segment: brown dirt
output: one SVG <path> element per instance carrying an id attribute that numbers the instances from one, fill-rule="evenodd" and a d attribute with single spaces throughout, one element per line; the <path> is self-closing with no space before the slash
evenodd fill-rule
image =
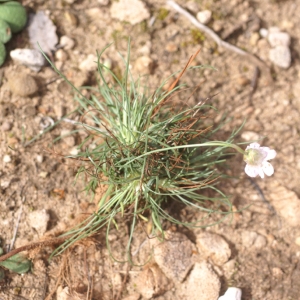
<path id="1" fill-rule="evenodd" d="M 213 10 L 214 21 L 222 25 L 223 31 L 232 29 L 243 20 L 259 18 L 263 27 L 278 26 L 290 34 L 292 38 L 292 65 L 287 71 L 275 67 L 266 59 L 267 65 L 275 81 L 269 83 L 264 75 L 259 78 L 257 88 L 252 96 L 251 82 L 256 68 L 252 63 L 231 52 L 219 49 L 209 37 L 199 42 L 192 31 L 193 27 L 187 20 L 171 11 L 163 20 L 157 19 L 153 26 L 146 26 L 145 22 L 134 26 L 110 18 L 109 5 L 101 7 L 101 17 L 90 17 L 88 10 L 99 6 L 96 0 L 75 1 L 72 5 L 63 0 L 43 1 L 24 0 L 22 4 L 33 10 L 48 10 L 57 27 L 57 35 L 68 35 L 76 41 L 74 50 L 66 50 L 68 57 L 63 63 L 57 62 L 65 75 L 77 85 L 95 84 L 95 77 L 78 69 L 78 65 L 89 54 L 95 54 L 109 43 L 115 42 L 104 54 L 113 61 L 114 67 L 123 65 L 116 51 L 126 56 L 127 37 L 131 36 L 131 59 L 134 75 L 137 58 L 142 56 L 142 46 L 150 47 L 151 68 L 143 71 L 150 74 L 147 80 L 152 90 L 172 73 L 182 69 L 189 57 L 201 47 L 196 63 L 212 66 L 218 70 L 200 69 L 187 73 L 183 79 L 190 88 L 202 83 L 200 89 L 189 101 L 194 102 L 201 98 L 218 93 L 212 103 L 222 114 L 226 113 L 233 120 L 222 129 L 226 134 L 246 121 L 243 131 L 252 131 L 264 138 L 262 144 L 275 148 L 278 154 L 274 161 L 275 173 L 273 177 L 255 181 L 263 191 L 264 197 L 268 200 L 272 191 L 271 184 L 275 182 L 300 195 L 299 132 L 299 95 L 300 71 L 299 67 L 300 1 L 279 1 L 274 0 L 258 1 L 225 0 L 190 1 L 195 7 Z M 2 246 L 10 244 L 21 205 L 23 208 L 15 247 L 39 240 L 42 236 L 29 225 L 28 217 L 31 212 L 45 209 L 50 215 L 47 231 L 54 235 L 62 232 L 72 224 L 77 217 L 93 210 L 93 205 L 83 191 L 84 180 L 74 181 L 78 163 L 60 157 L 68 153 L 72 147 L 63 140 L 52 146 L 51 141 L 60 135 L 62 129 L 73 129 L 72 125 L 64 123 L 25 148 L 23 144 L 41 131 L 39 125 L 42 117 L 47 116 L 58 119 L 63 111 L 71 112 L 76 106 L 72 93 L 64 87 L 62 81 L 50 68 L 46 67 L 37 74 L 30 71 L 40 82 L 40 90 L 34 97 L 24 98 L 11 94 L 7 81 L 8 74 L 18 67 L 8 58 L 2 69 L 4 73 L 0 93 L 0 124 L 7 120 L 13 124 L 10 131 L 0 131 L 0 200 L 0 222 Z M 219 186 L 231 198 L 236 210 L 252 205 L 233 217 L 233 221 L 227 221 L 210 229 L 224 237 L 230 245 L 235 263 L 233 272 L 222 276 L 222 292 L 229 286 L 242 287 L 244 300 L 257 299 L 299 299 L 300 291 L 300 247 L 295 244 L 295 239 L 300 236 L 300 228 L 292 226 L 277 213 L 273 212 L 263 200 L 258 191 L 243 173 L 243 162 L 238 159 L 238 164 L 231 160 L 229 174 L 237 177 Z M 43 299 L 56 288 L 56 279 L 61 275 L 60 287 L 71 286 L 79 299 L 87 299 L 87 294 L 94 299 L 120 299 L 137 291 L 134 280 L 141 268 L 113 262 L 106 249 L 104 235 L 100 234 L 92 240 L 85 242 L 49 263 L 47 259 L 52 249 L 48 247 L 35 256 L 33 273 L 22 275 L 7 273 L 5 279 L 0 282 L 0 299 Z M 250 22 L 244 23 L 227 41 L 264 58 L 267 46 L 251 45 L 250 40 L 253 30 Z M 127 228 L 124 224 L 121 230 L 111 232 L 109 237 L 114 254 L 120 255 L 127 242 Z M 267 242 L 263 247 L 246 247 L 242 240 L 244 233 L 255 232 L 265 237 Z M 26 29 L 9 43 L 8 49 L 21 48 L 29 46 Z M 165 6 L 164 0 L 146 1 L 151 14 L 159 16 Z M 156 299 L 178 299 L 171 286 L 169 291 Z M 146 239 L 142 231 L 135 238 L 133 246 L 138 247 Z M 77 24 L 71 23 L 65 12 L 72 13 L 77 19 Z M 13 162 L 6 164 L 2 161 L 4 154 L 10 155 Z M 76 135 L 76 144 L 84 137 Z M 43 162 L 37 161 L 42 154 Z M 141 261 L 147 257 L 140 254 Z M 186 1 L 177 1 L 182 5 Z"/>

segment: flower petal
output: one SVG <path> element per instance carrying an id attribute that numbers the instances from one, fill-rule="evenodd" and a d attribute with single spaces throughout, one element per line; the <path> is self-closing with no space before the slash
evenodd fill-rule
<path id="1" fill-rule="evenodd" d="M 253 165 L 246 164 L 245 169 L 245 173 L 250 177 L 255 177 L 259 174 L 259 170 L 260 168 L 256 166 L 251 166 Z"/>
<path id="2" fill-rule="evenodd" d="M 274 174 L 274 169 L 272 165 L 268 162 L 264 162 L 262 166 L 262 169 L 264 173 L 268 176 L 270 176 Z"/>
<path id="3" fill-rule="evenodd" d="M 258 170 L 258 174 L 263 180 L 264 176 L 264 172 L 261 166 L 260 168 L 259 166 Z"/>
<path id="4" fill-rule="evenodd" d="M 270 160 L 275 158 L 277 154 L 275 150 L 271 149 L 273 150 L 270 149 L 268 152 L 268 154 L 266 158 L 266 160 Z"/>
<path id="5" fill-rule="evenodd" d="M 252 143 L 246 148 L 250 147 L 249 148 L 255 149 L 259 149 L 260 148 L 260 144 L 259 144 L 255 142 L 256 143 Z"/>

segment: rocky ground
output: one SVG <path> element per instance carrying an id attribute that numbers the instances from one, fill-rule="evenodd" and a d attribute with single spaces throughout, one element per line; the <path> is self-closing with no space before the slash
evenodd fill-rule
<path id="1" fill-rule="evenodd" d="M 124 66 L 118 52 L 126 57 L 128 36 L 131 40 L 130 68 L 134 76 L 148 74 L 145 80 L 152 91 L 172 73 L 182 70 L 191 55 L 201 48 L 193 64 L 213 66 L 216 70 L 205 68 L 187 72 L 182 79 L 190 89 L 200 84 L 199 90 L 189 99 L 191 104 L 202 98 L 217 94 L 210 102 L 220 111 L 213 121 L 217 124 L 224 113 L 232 120 L 221 129 L 224 135 L 246 122 L 237 140 L 247 142 L 259 139 L 261 144 L 277 149 L 277 156 L 273 163 L 276 173 L 270 178 L 249 180 L 243 171 L 244 165 L 242 158 L 231 159 L 227 173 L 235 177 L 220 184 L 219 188 L 230 197 L 236 214 L 222 223 L 205 229 L 184 229 L 170 226 L 165 243 L 148 238 L 141 228 L 133 242 L 134 264 L 115 262 L 110 258 L 102 231 L 92 240 L 85 241 L 49 262 L 47 258 L 56 245 L 44 245 L 32 253 L 33 271 L 23 275 L 6 272 L 0 283 L 0 299 L 197 299 L 206 300 L 218 299 L 231 285 L 243 291 L 242 300 L 299 299 L 300 289 L 300 184 L 299 144 L 300 72 L 299 63 L 300 1 L 267 0 L 263 1 L 229 0 L 177 1 L 179 5 L 215 32 L 221 40 L 249 53 L 240 53 L 217 44 L 212 37 L 196 28 L 192 21 L 162 0 L 145 1 L 131 0 L 69 0 L 35 1 L 23 0 L 23 4 L 30 13 L 44 11 L 55 24 L 58 44 L 51 58 L 68 79 L 77 86 L 96 86 L 96 52 L 113 42 L 104 54 L 104 58 L 116 71 Z M 20 217 L 13 248 L 61 234 L 82 216 L 93 211 L 95 205 L 83 191 L 84 180 L 73 181 L 79 164 L 62 157 L 74 152 L 82 136 L 78 135 L 65 137 L 53 145 L 53 140 L 70 132 L 74 127 L 73 123 L 63 122 L 36 140 L 31 140 L 54 122 L 77 107 L 71 88 L 48 66 L 43 66 L 39 72 L 8 58 L 0 70 L 2 79 L 0 91 L 0 235 L 3 249 L 10 245 Z M 118 231 L 112 230 L 109 237 L 113 254 L 120 259 L 128 237 L 128 228 L 124 225 Z M 33 48 L 26 28 L 7 45 L 8 52 L 15 49 Z M 183 210 L 181 215 L 194 220 L 202 217 L 191 210 Z M 144 266 L 137 266 L 146 261 L 152 252 L 154 258 Z M 90 94 L 85 88 L 82 93 Z"/>

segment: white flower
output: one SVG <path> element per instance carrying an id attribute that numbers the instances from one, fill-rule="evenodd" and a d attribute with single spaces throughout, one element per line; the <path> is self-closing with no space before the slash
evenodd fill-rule
<path id="1" fill-rule="evenodd" d="M 229 287 L 224 295 L 218 298 L 218 300 L 241 300 L 242 293 L 241 289 L 233 287 Z"/>
<path id="2" fill-rule="evenodd" d="M 274 170 L 273 166 L 267 161 L 275 158 L 277 154 L 275 150 L 271 149 L 268 147 L 260 147 L 260 144 L 256 143 L 252 143 L 246 148 L 244 156 L 244 161 L 247 163 L 245 167 L 245 171 L 247 175 L 251 177 L 255 177 L 258 175 L 262 178 L 264 178 L 264 174 L 268 175 L 269 176 L 273 175 L 274 171 Z"/>

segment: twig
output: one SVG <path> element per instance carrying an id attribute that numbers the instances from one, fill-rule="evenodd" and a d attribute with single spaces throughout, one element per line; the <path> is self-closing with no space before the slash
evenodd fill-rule
<path id="1" fill-rule="evenodd" d="M 28 245 L 22 246 L 9 252 L 4 255 L 0 256 L 0 262 L 3 261 L 4 261 L 13 256 L 19 253 L 24 251 L 28 251 L 39 247 L 43 247 L 59 243 L 63 242 L 68 238 L 66 237 L 62 237 L 60 238 L 55 238 L 48 240 L 45 241 L 32 243 Z"/>
<path id="2" fill-rule="evenodd" d="M 23 199 L 22 201 L 19 212 L 18 217 L 15 228 L 12 240 L 11 241 L 10 247 L 9 249 L 10 251 L 13 247 L 16 239 L 17 234 L 20 221 L 22 213 L 23 208 L 23 204 L 24 200 Z M 22 198 L 24 199 L 26 197 Z"/>
<path id="3" fill-rule="evenodd" d="M 197 19 L 173 1 L 170 0 L 166 3 L 179 13 L 186 17 L 189 21 L 199 29 L 208 35 L 217 43 L 219 47 L 222 47 L 238 54 L 242 56 L 245 56 L 251 61 L 255 64 L 259 66 L 263 69 L 268 69 L 267 65 L 262 61 L 255 56 L 233 45 L 222 40 L 213 30 L 201 23 L 197 21 Z M 268 79 L 271 83 L 272 82 L 272 78 L 268 70 Z"/>

